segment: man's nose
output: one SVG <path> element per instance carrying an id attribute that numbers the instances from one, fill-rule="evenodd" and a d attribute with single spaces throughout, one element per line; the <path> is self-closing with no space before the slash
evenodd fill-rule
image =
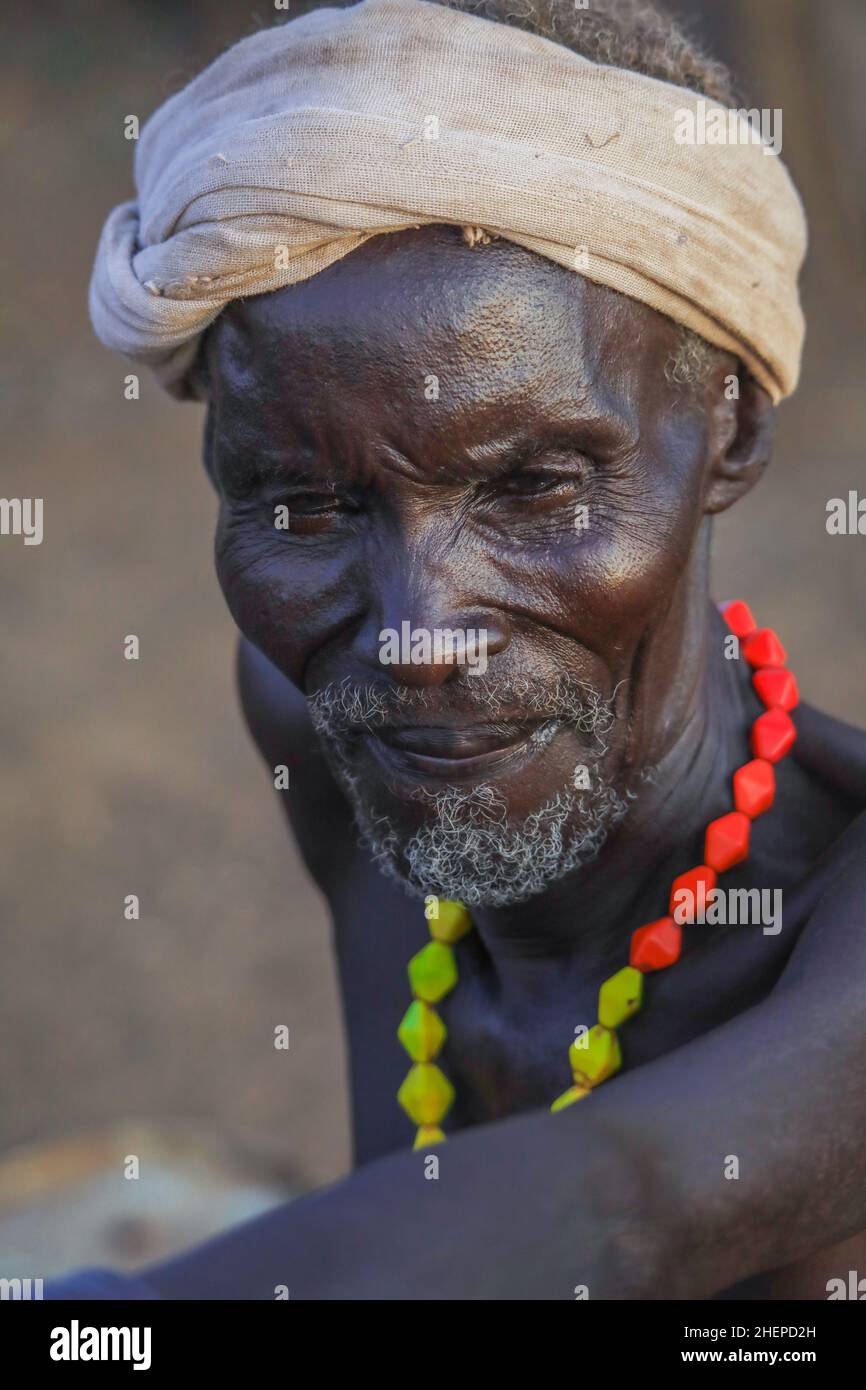
<path id="1" fill-rule="evenodd" d="M 491 657 L 505 651 L 511 640 L 510 628 L 502 618 L 492 613 L 480 610 L 444 615 L 434 624 L 404 617 L 394 619 L 379 631 L 378 662 L 381 670 L 398 684 L 418 688 L 430 688 L 442 685 L 461 671 L 484 673 Z"/>

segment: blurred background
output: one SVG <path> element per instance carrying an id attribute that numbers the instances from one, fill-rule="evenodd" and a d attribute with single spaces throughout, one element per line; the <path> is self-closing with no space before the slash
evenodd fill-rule
<path id="1" fill-rule="evenodd" d="M 45 543 L 0 539 L 3 677 L 0 711 L 0 1276 L 43 1276 L 92 1260 L 134 1265 L 345 1171 L 349 1162 L 343 1046 L 326 914 L 283 828 L 272 787 L 242 727 L 233 685 L 234 634 L 211 568 L 214 501 L 200 464 L 201 407 L 169 401 L 142 370 L 140 400 L 124 400 L 126 364 L 101 349 L 90 331 L 85 297 L 97 236 L 110 207 L 131 194 L 132 144 L 122 137 L 126 115 L 144 117 L 235 39 L 286 16 L 272 4 L 235 0 L 57 0 L 48 8 L 6 0 L 0 46 L 0 144 L 7 209 L 0 226 L 4 363 L 2 385 L 3 496 L 45 498 Z M 803 290 L 809 328 L 801 389 L 781 410 L 775 464 L 756 492 L 717 524 L 716 597 L 746 596 L 763 622 L 781 628 L 806 699 L 841 717 L 864 723 L 864 538 L 825 532 L 827 499 L 865 490 L 864 303 L 866 9 L 860 0 L 685 0 L 673 8 L 737 76 L 749 106 L 783 108 L 783 155 L 803 195 L 812 232 Z M 133 1153 L 150 1182 L 126 1182 L 122 1163 Z M 140 661 L 123 660 L 123 639 L 132 632 L 141 639 Z M 124 897 L 140 895 L 140 921 L 124 920 Z M 274 1027 L 290 1028 L 290 1049 L 274 1050 Z M 290 15 L 314 7 L 291 0 Z"/>

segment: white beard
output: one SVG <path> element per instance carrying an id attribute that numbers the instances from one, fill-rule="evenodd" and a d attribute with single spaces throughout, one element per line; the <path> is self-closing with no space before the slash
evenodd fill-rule
<path id="1" fill-rule="evenodd" d="M 589 767 L 589 788 L 568 786 L 517 823 L 510 819 L 506 800 L 494 784 L 483 783 L 467 788 L 451 786 L 435 791 L 419 786 L 410 797 L 424 806 L 424 824 L 409 834 L 388 816 L 376 812 L 362 796 L 346 750 L 344 725 L 374 729 L 395 708 L 423 708 L 428 692 L 389 690 L 384 709 L 378 693 L 330 685 L 310 699 L 311 715 L 333 767 L 352 804 L 362 846 L 369 849 L 379 869 L 417 897 L 434 895 L 468 904 L 498 907 L 521 902 L 540 894 L 575 869 L 597 857 L 611 829 L 624 818 L 631 796 L 622 797 L 602 779 L 598 762 Z M 551 690 L 539 691 L 524 679 L 523 708 L 551 711 L 556 715 L 538 728 L 532 739 L 547 743 L 563 723 L 601 738 L 613 720 L 612 704 L 588 689 L 560 681 Z M 486 683 L 474 707 L 502 708 L 494 683 Z M 507 687 L 513 698 L 515 682 Z"/>
<path id="2" fill-rule="evenodd" d="M 364 807 L 352 798 L 363 844 L 371 850 L 380 870 L 419 897 L 431 894 L 470 905 L 505 906 L 536 896 L 580 866 L 597 858 L 610 830 L 625 814 L 628 805 L 612 789 L 594 784 L 593 790 L 561 792 L 517 824 L 509 823 L 506 803 L 494 786 L 484 783 L 470 789 L 448 788 L 438 792 L 419 789 L 428 808 L 427 821 L 404 842 L 388 817 L 370 818 Z"/>

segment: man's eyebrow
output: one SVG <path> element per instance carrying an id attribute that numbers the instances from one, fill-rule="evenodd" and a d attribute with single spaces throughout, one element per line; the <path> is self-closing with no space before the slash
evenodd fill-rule
<path id="1" fill-rule="evenodd" d="M 464 450 L 464 456 L 470 463 L 494 467 L 497 471 L 509 469 L 552 452 L 577 453 L 624 447 L 631 442 L 631 432 L 625 422 L 610 416 L 590 416 L 582 413 L 571 418 L 559 416 L 555 421 L 536 422 L 530 427 L 501 436 L 494 437 L 469 446 Z"/>

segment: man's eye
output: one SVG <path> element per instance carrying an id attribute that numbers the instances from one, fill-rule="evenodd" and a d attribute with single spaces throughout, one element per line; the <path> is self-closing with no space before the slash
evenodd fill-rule
<path id="1" fill-rule="evenodd" d="M 499 494 L 511 498 L 524 498 L 530 500 L 534 498 L 568 496 L 581 487 L 584 481 L 583 470 L 568 473 L 554 472 L 537 469 L 526 469 L 509 475 L 496 486 Z"/>
<path id="2" fill-rule="evenodd" d="M 296 515 L 313 517 L 335 515 L 339 513 L 357 510 L 348 499 L 336 493 L 307 491 L 305 492 L 288 494 L 284 501 L 290 512 Z"/>
<path id="3" fill-rule="evenodd" d="M 551 492 L 562 486 L 566 480 L 562 478 L 536 471 L 527 470 L 512 476 L 505 480 L 502 490 L 509 495 L 537 495 Z"/>

